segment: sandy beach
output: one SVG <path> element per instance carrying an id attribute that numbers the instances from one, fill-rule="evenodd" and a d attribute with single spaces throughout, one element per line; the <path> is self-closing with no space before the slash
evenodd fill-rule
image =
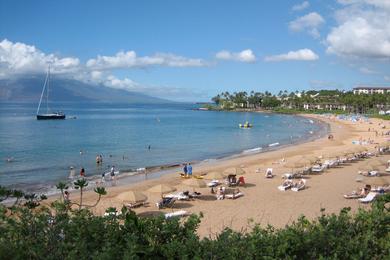
<path id="1" fill-rule="evenodd" d="M 177 191 L 192 190 L 182 184 L 183 178 L 179 176 L 179 171 L 156 178 L 128 185 L 120 185 L 107 188 L 107 194 L 93 211 L 97 214 L 104 214 L 106 208 L 111 207 L 122 208 L 122 202 L 115 197 L 124 191 L 133 190 L 141 191 L 148 196 L 150 207 L 142 207 L 134 209 L 137 214 L 153 214 L 157 212 L 170 212 L 181 209 L 197 214 L 202 212 L 204 216 L 199 227 L 199 235 L 212 237 L 227 226 L 236 230 L 245 230 L 258 223 L 264 226 L 270 224 L 276 227 L 281 227 L 294 221 L 302 214 L 311 219 L 321 215 L 320 209 L 324 208 L 326 213 L 336 213 L 344 207 L 350 207 L 354 211 L 361 207 L 368 207 L 355 200 L 346 200 L 343 195 L 374 180 L 379 182 L 390 183 L 390 177 L 365 177 L 358 174 L 358 166 L 373 158 L 351 163 L 340 167 L 328 169 L 320 174 L 306 176 L 307 185 L 304 190 L 297 192 L 287 191 L 283 192 L 276 189 L 282 182 L 282 175 L 292 170 L 285 167 L 280 161 L 283 157 L 286 163 L 305 155 L 318 156 L 322 154 L 336 153 L 356 147 L 352 142 L 358 140 L 373 140 L 372 144 L 363 145 L 373 152 L 377 144 L 386 141 L 388 136 L 382 134 L 390 129 L 390 123 L 377 119 L 371 119 L 367 122 L 354 122 L 315 115 L 304 115 L 307 117 L 321 120 L 329 124 L 330 132 L 334 137 L 332 141 L 325 137 L 312 141 L 262 153 L 247 155 L 202 165 L 194 165 L 194 173 L 206 173 L 212 171 L 222 171 L 230 167 L 241 167 L 247 172 L 244 176 L 247 185 L 238 187 L 245 196 L 232 200 L 216 200 L 216 196 L 210 193 L 210 188 L 195 189 L 203 195 L 198 199 L 187 201 L 178 201 L 173 209 L 158 210 L 155 204 L 160 198 L 159 194 L 148 193 L 146 190 L 154 185 L 162 183 L 177 187 Z M 90 203 L 94 202 L 97 195 L 89 190 L 85 195 L 85 202 Z M 273 168 L 274 178 L 270 179 L 265 178 L 264 174 L 267 168 Z M 77 191 L 72 191 L 71 199 L 78 199 Z M 381 155 L 386 160 L 390 159 L 390 155 Z M 363 179 L 361 183 L 356 181 L 359 176 Z"/>

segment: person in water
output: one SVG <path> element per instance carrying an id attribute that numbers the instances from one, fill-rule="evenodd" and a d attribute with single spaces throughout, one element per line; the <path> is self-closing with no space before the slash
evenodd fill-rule
<path id="1" fill-rule="evenodd" d="M 85 177 L 85 169 L 82 167 L 80 171 L 80 175 L 81 177 Z"/>
<path id="2" fill-rule="evenodd" d="M 96 157 L 96 163 L 99 164 L 101 163 L 100 158 L 100 157 L 98 154 Z"/>
<path id="3" fill-rule="evenodd" d="M 73 165 L 72 167 L 71 165 L 70 170 L 69 178 L 72 179 L 75 177 L 75 171 Z"/>

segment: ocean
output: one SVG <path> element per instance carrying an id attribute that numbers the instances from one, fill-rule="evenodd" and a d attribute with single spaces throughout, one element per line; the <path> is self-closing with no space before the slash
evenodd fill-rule
<path id="1" fill-rule="evenodd" d="M 300 116 L 244 112 L 221 112 L 193 110 L 199 106 L 195 104 L 132 105 L 126 104 L 70 103 L 55 104 L 69 117 L 77 117 L 75 119 L 40 121 L 35 119 L 36 104 L 18 103 L 0 103 L 0 185 L 33 191 L 42 190 L 68 178 L 70 166 L 74 166 L 77 175 L 80 169 L 84 166 L 87 176 L 99 176 L 113 165 L 121 172 L 132 171 L 141 168 L 217 159 L 237 154 L 253 153 L 317 137 L 325 132 L 322 123 L 311 121 Z M 247 121 L 255 125 L 250 129 L 239 129 L 238 124 Z M 103 164 L 98 166 L 94 160 L 98 154 L 103 156 Z M 11 157 L 11 162 L 6 161 Z"/>

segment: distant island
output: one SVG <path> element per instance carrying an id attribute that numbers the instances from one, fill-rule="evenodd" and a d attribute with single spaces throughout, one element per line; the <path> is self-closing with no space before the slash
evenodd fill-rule
<path id="1" fill-rule="evenodd" d="M 59 77 L 56 77 L 52 79 L 51 85 L 50 100 L 53 102 L 112 102 L 135 103 L 149 104 L 152 103 L 173 103 L 173 101 L 163 99 L 150 96 L 142 93 L 129 91 L 122 89 L 109 88 L 100 84 L 87 83 L 77 80 L 67 79 Z M 42 89 L 45 77 L 44 75 L 35 75 L 31 76 L 26 76 L 13 79 L 4 79 L 0 80 L 0 102 L 38 102 Z"/>

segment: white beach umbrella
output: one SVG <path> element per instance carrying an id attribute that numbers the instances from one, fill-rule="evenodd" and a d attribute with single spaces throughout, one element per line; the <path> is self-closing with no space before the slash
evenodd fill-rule
<path id="1" fill-rule="evenodd" d="M 242 175 L 246 173 L 242 168 L 238 167 L 230 167 L 232 168 L 228 168 L 224 170 L 224 174 L 227 175 Z"/>
<path id="2" fill-rule="evenodd" d="M 147 191 L 153 193 L 157 193 L 162 194 L 169 193 L 177 190 L 175 189 L 177 188 L 167 185 L 163 184 L 159 184 L 159 185 L 154 186 L 148 189 Z"/>
<path id="3" fill-rule="evenodd" d="M 223 179 L 225 177 L 221 172 L 213 171 L 214 172 L 210 172 L 204 176 L 204 179 L 214 180 Z"/>
<path id="4" fill-rule="evenodd" d="M 190 179 L 184 180 L 182 183 L 187 186 L 195 188 L 203 188 L 207 187 L 206 183 L 205 181 L 201 179 L 192 178 Z"/>

